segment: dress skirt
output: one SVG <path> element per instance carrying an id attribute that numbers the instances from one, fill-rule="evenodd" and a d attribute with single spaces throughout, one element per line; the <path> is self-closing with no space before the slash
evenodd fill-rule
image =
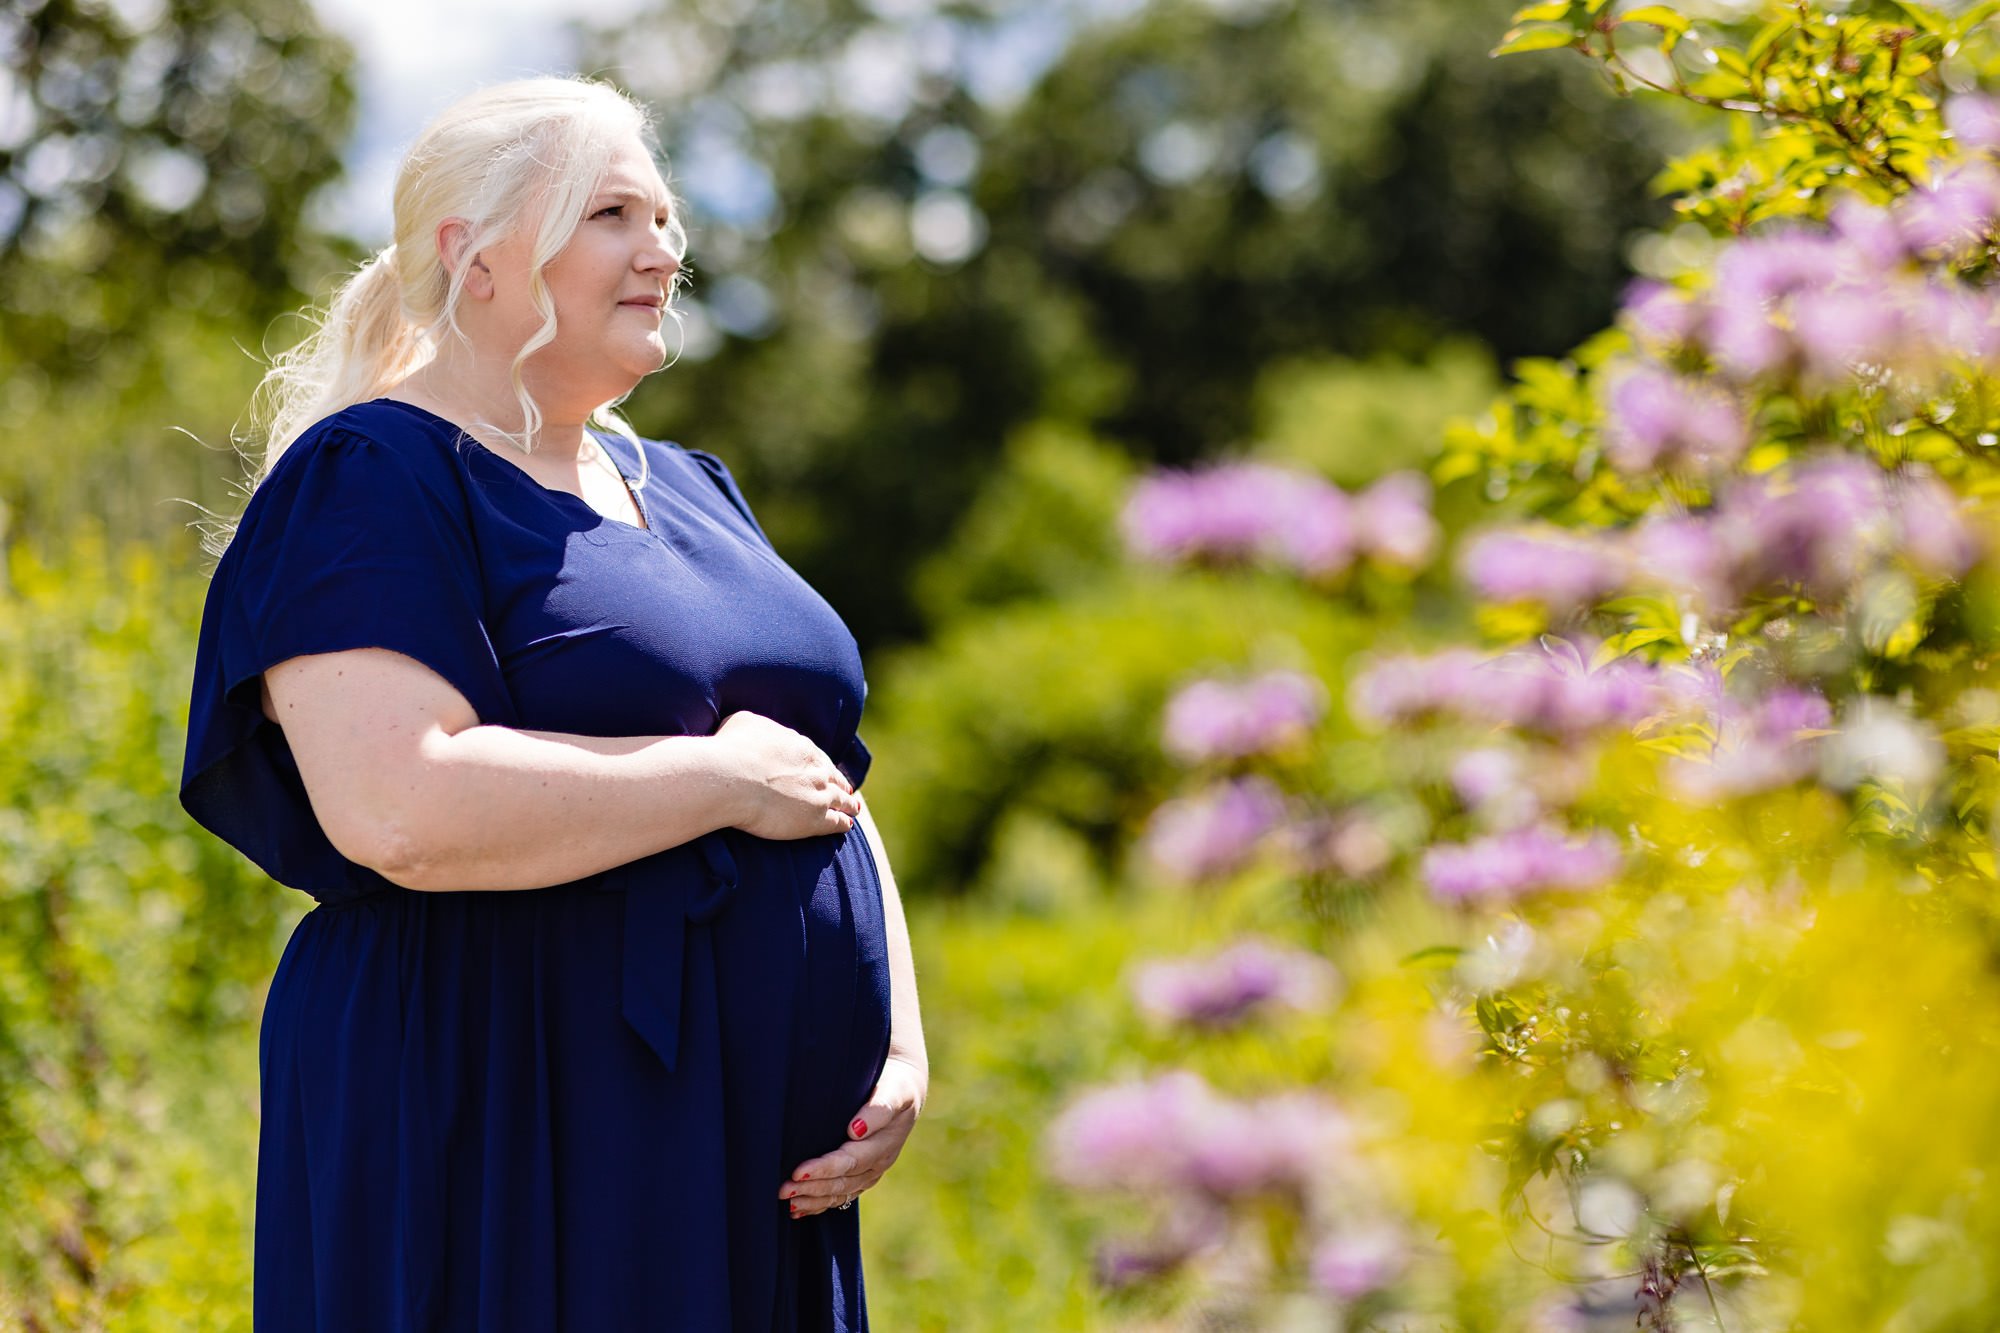
<path id="1" fill-rule="evenodd" d="M 522 892 L 381 892 L 307 914 L 274 976 L 263 1027 L 255 1324 L 260 1333 L 785 1333 L 866 1328 L 855 1209 L 794 1221 L 777 1191 L 798 1163 L 837 1147 L 880 1074 L 889 1041 L 889 990 L 880 883 L 861 831 L 782 844 L 728 832 L 737 880 L 720 903 L 688 847 L 573 885 Z M 658 968 L 648 981 L 678 979 L 677 1048 L 670 1063 L 626 1018 L 633 971 Z M 704 903 L 675 922 L 680 958 L 627 950 L 628 894 Z"/>

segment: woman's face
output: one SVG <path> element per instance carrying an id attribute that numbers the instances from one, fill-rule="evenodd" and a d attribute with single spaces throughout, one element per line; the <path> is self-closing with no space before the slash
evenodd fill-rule
<path id="1" fill-rule="evenodd" d="M 667 188 L 645 146 L 635 136 L 620 148 L 587 204 L 571 241 L 542 271 L 558 317 L 555 340 L 534 353 L 525 367 L 531 390 L 548 408 L 572 404 L 592 407 L 619 397 L 666 362 L 668 351 L 662 330 L 667 298 L 680 265 L 669 246 L 670 203 Z M 529 294 L 531 227 L 488 249 L 481 257 L 494 277 L 494 314 L 504 337 L 517 349 L 542 323 Z"/>

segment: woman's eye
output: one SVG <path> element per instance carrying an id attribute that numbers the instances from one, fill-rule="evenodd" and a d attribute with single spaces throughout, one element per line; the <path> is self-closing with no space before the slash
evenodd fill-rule
<path id="1" fill-rule="evenodd" d="M 595 218 L 622 215 L 624 205 L 613 205 L 601 209 L 592 215 Z"/>

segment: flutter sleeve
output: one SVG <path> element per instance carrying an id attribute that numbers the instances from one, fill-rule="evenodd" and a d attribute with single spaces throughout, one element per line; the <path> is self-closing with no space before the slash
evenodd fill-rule
<path id="1" fill-rule="evenodd" d="M 512 703 L 483 622 L 483 588 L 463 475 L 449 455 L 427 440 L 389 441 L 325 424 L 295 442 L 254 494 L 210 585 L 198 646 L 181 792 L 182 804 L 197 821 L 242 851 L 277 881 L 333 901 L 377 890 L 387 882 L 338 854 L 313 814 L 284 734 L 261 710 L 261 675 L 267 668 L 299 656 L 375 646 L 407 655 L 438 673 L 462 693 L 484 723 L 513 724 Z"/>

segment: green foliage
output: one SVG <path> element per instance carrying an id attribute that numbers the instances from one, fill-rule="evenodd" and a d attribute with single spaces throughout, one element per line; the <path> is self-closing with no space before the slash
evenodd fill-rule
<path id="1" fill-rule="evenodd" d="M 150 535 L 177 527 L 189 516 L 160 502 L 174 495 L 221 509 L 234 508 L 227 486 L 242 476 L 232 455 L 203 456 L 175 426 L 225 446 L 255 376 L 246 348 L 261 348 L 267 322 L 299 301 L 340 259 L 304 226 L 310 197 L 336 174 L 352 111 L 348 48 L 322 28 L 305 0 L 169 0 L 151 14 L 146 9 L 51 0 L 0 11 L 0 84 L 10 99 L 0 139 L 0 432 L 0 497 L 18 530 L 59 537 L 79 512 L 106 518 L 122 533 Z"/>
<path id="2" fill-rule="evenodd" d="M 1293 662 L 1330 671 L 1359 643 L 1363 629 L 1353 618 L 1284 582 L 1168 580 L 1128 577 L 1062 602 L 1025 604 L 945 625 L 933 644 L 877 664 L 868 735 L 878 761 L 869 789 L 899 874 L 916 892 L 964 890 L 980 880 L 997 831 L 1009 826 L 1015 838 L 1046 838 L 1048 824 L 1067 830 L 1088 844 L 1099 875 L 1115 870 L 1114 848 L 1157 799 L 1171 773 L 1157 749 L 1156 716 L 1170 689 L 1196 668 L 1255 662 Z"/>
<path id="3" fill-rule="evenodd" d="M 1682 14 L 1671 6 L 1613 7 L 1600 0 L 1555 0 L 1521 9 L 1496 54 L 1570 47 L 1597 59 L 1615 88 L 1669 93 L 1689 103 L 1739 114 L 1729 144 L 1674 161 L 1660 181 L 1678 197 L 1675 207 L 1717 229 L 1740 233 L 1762 220 L 1815 214 L 1811 202 L 1830 186 L 1845 186 L 1878 203 L 1928 180 L 1938 161 L 1949 156 L 1950 135 L 1937 113 L 1952 64 L 1961 91 L 1999 55 L 1989 23 L 1995 6 L 1979 2 L 1952 11 L 1909 4 L 1818 5 L 1799 0 L 1748 10 L 1733 22 Z"/>
<path id="4" fill-rule="evenodd" d="M 967 612 L 1024 600 L 1060 599 L 1102 581 L 1120 562 L 1114 519 L 1132 470 L 1129 460 L 1120 452 L 1064 426 L 1039 422 L 1016 435 L 949 540 L 916 571 L 915 596 L 933 625 Z"/>
<path id="5" fill-rule="evenodd" d="M 1439 659 L 1442 698 L 1387 709 L 1392 735 L 1317 747 L 1318 775 L 1287 753 L 1250 763 L 1335 820 L 1369 817 L 1400 795 L 1406 833 L 1371 871 L 1272 847 L 1244 878 L 1289 875 L 1347 980 L 1331 1068 L 1295 1078 L 1343 1106 L 1335 1165 L 1294 1193 L 1195 1185 L 1160 1151 L 1149 1188 L 1162 1216 L 1211 1220 L 1162 1261 L 1177 1274 L 1158 1294 L 1185 1326 L 1298 1320 L 1345 1327 L 1576 1328 L 1595 1314 L 1644 1328 L 1977 1330 L 1991 1325 L 2000 1208 L 1985 1181 L 2000 1122 L 1994 836 L 1994 532 L 1994 262 L 2000 196 L 1988 192 L 1940 225 L 1933 186 L 1989 180 L 1991 103 L 1946 104 L 1993 71 L 1992 8 L 1767 3 L 1755 13 L 1563 0 L 1522 9 L 1501 51 L 1579 49 L 1624 89 L 1649 88 L 1737 115 L 1729 139 L 1667 168 L 1681 211 L 1716 237 L 1612 330 L 1560 360 L 1530 360 L 1486 417 L 1452 427 L 1433 473 L 1459 505 L 1542 543 L 1529 554 L 1468 549 L 1464 568 L 1491 590 L 1477 624 L 1508 665 L 1475 675 L 1468 654 Z M 1499 680 L 1525 686 L 1540 664 L 1564 707 L 1619 679 L 1661 690 L 1623 722 L 1568 725 L 1510 714 Z M 1582 883 L 1528 865 L 1522 845 L 1583 835 L 1616 852 Z M 1336 1251 L 1358 1217 L 1395 1257 L 1371 1272 L 1312 1264 L 1299 1232 Z M 1187 907 L 1217 935 L 1265 925 L 1255 911 L 1219 911 L 1242 882 L 1214 873 Z M 1675 573 L 1645 543 L 1663 532 L 1709 542 L 1713 576 Z M 1656 407 L 1723 403 L 1730 423 L 1693 448 Z M 1361 698 L 1417 697 L 1427 662 L 1381 661 Z M 1772 703 L 1800 710 L 1770 750 L 1746 719 Z M 1268 1092 L 1269 1079 L 1175 1055 L 1240 1094 Z M 1484 796 L 1459 763 L 1498 752 L 1511 768 Z M 1615 571 L 1581 593 L 1561 588 L 1565 560 Z M 1853 481 L 1855 509 L 1811 488 L 1815 468 Z M 1923 545 L 1970 532 L 1978 546 L 1927 564 Z M 1804 556 L 1807 530 L 1830 533 L 1827 576 Z M 1150 1126 L 1098 1124 L 1146 1153 Z M 1681 398 L 1625 396 L 1636 381 Z"/>
<path id="6" fill-rule="evenodd" d="M 933 1091 L 920 1129 L 889 1179 L 864 1205 L 871 1320 L 876 1326 L 932 1333 L 1088 1330 L 1107 1326 L 1089 1271 L 1090 1236 L 1105 1210 L 1061 1191 L 1040 1168 L 1041 1130 L 1072 1083 L 1122 1061 L 1139 1034 L 1117 992 L 1119 978 L 1145 929 L 1128 909 L 1110 910 L 1101 903 L 1074 904 L 1057 919 L 1036 919 L 976 905 L 915 904 L 911 921 L 930 1043 Z"/>
<path id="7" fill-rule="evenodd" d="M 60 564 L 43 565 L 16 547 L 0 599 L 0 1226 L 0 1310 L 45 1328 L 193 1329 L 247 1327 L 239 1305 L 248 1280 L 249 1140 L 254 1133 L 254 1040 L 260 1000 L 291 907 L 271 883 L 183 817 L 175 795 L 201 583 L 140 549 L 113 554 L 84 528 Z"/>
<path id="8" fill-rule="evenodd" d="M 1445 344 L 1438 349 L 1426 365 L 1383 361 L 1359 363 L 1323 358 L 1277 363 L 1261 374 L 1256 391 L 1259 455 L 1306 465 L 1346 488 L 1358 488 L 1389 472 L 1404 468 L 1429 469 L 1448 424 L 1473 415 L 1486 405 L 1496 390 L 1494 369 L 1485 351 L 1475 344 Z"/>
<path id="9" fill-rule="evenodd" d="M 1171 0 L 1101 21 L 1044 11 L 894 15 L 813 0 L 767 0 L 746 6 L 661 5 L 595 43 L 591 59 L 661 106 L 668 145 L 692 189 L 695 350 L 714 355 L 648 381 L 630 403 L 640 426 L 724 453 L 739 470 L 781 550 L 830 595 L 866 647 L 912 637 L 919 625 L 906 574 L 950 535 L 1008 442 L 1028 423 L 1060 422 L 1141 457 L 1179 462 L 1243 446 L 1255 432 L 1259 378 L 1272 363 L 1331 356 L 1425 358 L 1439 341 L 1471 336 L 1510 356 L 1558 351 L 1601 323 L 1624 277 L 1624 239 L 1658 215 L 1645 183 L 1673 123 L 1632 106 L 1603 106 L 1584 71 L 1487 61 L 1481 16 L 1499 22 L 1492 0 L 1298 0 L 1228 7 Z M 1003 87 L 980 71 L 1046 40 L 1054 65 Z M 754 183 L 719 199 L 700 182 L 721 177 Z"/>

